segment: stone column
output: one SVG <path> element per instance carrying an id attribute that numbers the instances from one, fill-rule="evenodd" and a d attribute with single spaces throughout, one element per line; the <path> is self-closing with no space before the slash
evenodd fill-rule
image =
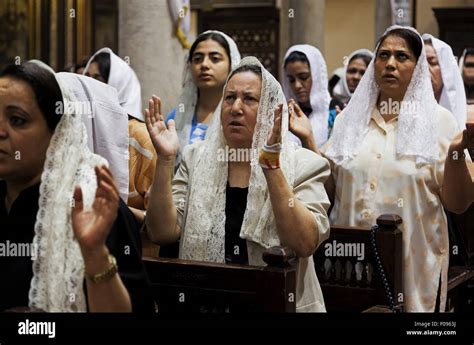
<path id="1" fill-rule="evenodd" d="M 376 0 L 375 19 L 375 43 L 380 38 L 388 27 L 392 25 L 392 14 L 391 5 L 389 0 Z"/>
<path id="2" fill-rule="evenodd" d="M 280 49 L 279 53 L 281 61 L 289 47 L 296 44 L 309 44 L 314 46 L 324 52 L 325 4 L 325 0 L 278 0 L 277 5 L 280 9 Z"/>
<path id="3" fill-rule="evenodd" d="M 130 65 L 136 73 L 141 83 L 143 109 L 147 106 L 148 100 L 154 93 L 162 99 L 163 105 L 162 110 L 164 114 L 168 113 L 172 108 L 176 106 L 181 92 L 181 83 L 184 59 L 186 51 L 175 36 L 174 29 L 167 3 L 167 1 L 143 0 L 119 0 L 119 54 L 123 59 L 129 58 Z"/>

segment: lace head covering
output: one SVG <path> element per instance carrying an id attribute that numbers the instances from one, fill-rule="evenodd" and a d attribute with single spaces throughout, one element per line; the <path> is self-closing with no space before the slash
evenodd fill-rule
<path id="1" fill-rule="evenodd" d="M 373 58 L 373 54 L 370 50 L 366 49 L 358 49 L 350 54 L 347 60 L 347 64 L 344 65 L 342 76 L 338 82 L 333 89 L 333 93 L 334 97 L 344 103 L 346 103 L 349 101 L 353 94 L 349 89 L 346 78 L 347 74 L 347 70 L 350 63 L 354 56 L 359 55 L 367 56 L 371 59 Z"/>
<path id="2" fill-rule="evenodd" d="M 89 115 L 82 112 L 80 107 L 67 106 L 76 102 L 91 102 L 90 98 L 93 93 L 96 98 L 101 98 L 104 102 L 93 102 L 92 107 L 92 115 L 99 117 L 116 108 L 121 110 L 115 89 L 91 78 L 71 73 L 56 73 L 56 78 L 62 93 L 64 105 L 64 112 L 55 130 L 48 147 L 41 180 L 38 212 L 35 227 L 34 245 L 37 250 L 36 260 L 33 261 L 33 278 L 31 282 L 29 294 L 29 307 L 51 312 L 65 312 L 86 311 L 86 301 L 83 289 L 84 264 L 78 243 L 74 237 L 71 220 L 71 209 L 74 205 L 73 196 L 75 186 L 80 185 L 82 189 L 84 208 L 90 208 L 94 200 L 97 183 L 94 168 L 99 165 L 108 165 L 106 160 L 90 151 L 83 117 Z"/>
<path id="3" fill-rule="evenodd" d="M 432 163 L 439 159 L 439 149 L 437 143 L 437 136 L 433 116 L 437 105 L 432 88 L 430 75 L 423 42 L 420 36 L 420 40 L 423 46 L 410 82 L 406 90 L 398 118 L 398 127 L 396 147 L 396 153 L 400 156 L 415 156 L 418 163 Z M 345 109 L 337 116 L 331 137 L 328 142 L 328 148 L 325 155 L 329 157 L 337 164 L 341 164 L 345 160 L 354 157 L 367 132 L 372 112 L 376 106 L 380 90 L 375 81 L 374 70 L 374 63 L 378 46 L 377 44 L 374 56 L 349 103 Z M 395 25 L 387 29 L 384 35 L 396 29 L 410 30 L 419 34 L 414 28 Z"/>
<path id="4" fill-rule="evenodd" d="M 180 258 L 194 260 L 218 262 L 225 262 L 225 222 L 226 188 L 228 177 L 228 164 L 226 160 L 218 161 L 220 150 L 225 150 L 226 142 L 221 125 L 221 105 L 214 114 L 209 133 L 204 143 L 196 149 L 193 172 L 189 179 L 193 183 L 189 185 L 190 194 L 187 217 L 185 222 L 181 239 Z M 279 83 L 261 64 L 255 57 L 245 57 L 237 67 L 251 65 L 259 67 L 262 72 L 262 85 L 261 94 L 252 143 L 252 152 L 258 153 L 265 143 L 273 125 L 274 109 L 279 104 L 283 104 L 282 131 L 282 150 L 280 158 L 282 170 L 290 186 L 294 184 L 295 175 L 294 166 L 294 152 L 296 145 L 288 141 L 288 111 L 284 95 Z M 251 171 L 246 209 L 240 233 L 240 237 L 258 244 L 266 248 L 280 244 L 277 232 L 266 181 L 262 169 L 258 164 L 258 154 L 252 154 L 251 159 Z"/>
<path id="5" fill-rule="evenodd" d="M 423 34 L 422 38 L 425 40 L 430 40 L 435 51 L 439 62 L 443 85 L 441 96 L 439 102 L 439 104 L 452 112 L 456 119 L 460 129 L 466 128 L 467 112 L 467 102 L 462 77 L 459 71 L 458 64 L 454 55 L 451 47 L 443 41 L 436 38 L 429 34 Z"/>
<path id="6" fill-rule="evenodd" d="M 189 52 L 185 57 L 185 61 L 183 73 L 182 92 L 180 96 L 177 109 L 176 108 L 175 124 L 178 134 L 180 142 L 180 151 L 188 144 L 191 131 L 193 118 L 195 114 L 198 98 L 198 89 L 193 80 L 192 77 L 191 63 L 189 61 Z M 230 69 L 234 69 L 239 64 L 241 57 L 237 46 L 234 40 L 224 33 L 219 31 L 210 30 L 201 34 L 200 36 L 211 33 L 221 35 L 228 43 L 230 54 Z M 176 162 L 179 162 L 179 156 Z"/>
<path id="7" fill-rule="evenodd" d="M 310 102 L 312 111 L 309 117 L 312 127 L 313 133 L 317 146 L 320 147 L 327 141 L 329 132 L 328 125 L 330 97 L 328 89 L 328 84 L 327 69 L 325 61 L 321 53 L 316 47 L 305 44 L 300 45 L 295 45 L 289 48 L 285 55 L 284 62 L 290 54 L 295 51 L 302 53 L 307 57 L 310 66 L 312 81 L 312 85 L 310 93 Z M 290 86 L 283 63 L 283 87 L 284 93 L 288 99 L 292 98 L 297 100 Z M 291 135 L 293 141 L 300 142 L 295 136 Z"/>
<path id="8" fill-rule="evenodd" d="M 117 90 L 121 106 L 122 106 L 129 115 L 143 122 L 144 118 L 142 111 L 141 94 L 141 87 L 138 79 L 135 73 L 128 63 L 123 60 L 118 56 L 109 48 L 105 47 L 97 51 L 89 60 L 84 70 L 84 74 L 86 74 L 94 58 L 101 53 L 108 53 L 110 56 L 110 68 L 109 77 L 107 83 L 112 86 Z"/>

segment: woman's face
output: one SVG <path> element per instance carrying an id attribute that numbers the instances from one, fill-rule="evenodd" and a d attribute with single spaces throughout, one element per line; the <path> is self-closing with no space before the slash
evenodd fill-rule
<path id="1" fill-rule="evenodd" d="M 261 92 L 262 82 L 260 77 L 254 73 L 249 71 L 236 73 L 229 81 L 224 92 L 224 100 L 222 104 L 221 116 L 221 120 L 225 138 L 229 147 L 240 148 L 250 148 L 252 144 L 254 130 L 256 122 Z"/>
<path id="2" fill-rule="evenodd" d="M 311 69 L 307 62 L 299 61 L 294 61 L 287 64 L 285 70 L 291 89 L 296 98 L 297 102 L 301 105 L 308 107 L 310 106 L 310 96 L 312 85 Z"/>
<path id="3" fill-rule="evenodd" d="M 382 95 L 387 98 L 402 100 L 407 89 L 417 62 L 416 57 L 403 38 L 393 35 L 387 37 L 380 46 L 375 61 L 375 80 L 379 87 Z"/>
<path id="4" fill-rule="evenodd" d="M 430 72 L 432 85 L 435 95 L 440 95 L 443 87 L 443 82 L 441 72 L 441 70 L 436 52 L 431 44 L 425 44 L 425 50 Z"/>
<path id="5" fill-rule="evenodd" d="M 191 62 L 192 78 L 198 89 L 202 89 L 223 88 L 230 70 L 230 61 L 224 48 L 217 42 L 211 39 L 209 39 L 199 43 L 196 47 L 191 58 Z"/>
<path id="6" fill-rule="evenodd" d="M 106 83 L 105 78 L 101 75 L 99 67 L 99 64 L 96 62 L 92 62 L 89 66 L 88 71 L 87 69 L 86 75 L 100 81 L 104 83 Z"/>
<path id="7" fill-rule="evenodd" d="M 351 60 L 347 68 L 346 77 L 347 85 L 350 92 L 354 93 L 367 68 L 365 61 L 361 58 L 356 58 Z"/>
<path id="8" fill-rule="evenodd" d="M 53 133 L 48 127 L 45 119 L 37 103 L 33 89 L 25 82 L 8 77 L 0 78 L 0 178 L 12 183 L 27 183 L 38 177 L 42 172 L 48 146 Z"/>

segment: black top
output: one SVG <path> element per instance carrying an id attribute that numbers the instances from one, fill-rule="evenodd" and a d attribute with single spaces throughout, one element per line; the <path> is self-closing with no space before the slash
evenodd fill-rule
<path id="1" fill-rule="evenodd" d="M 246 241 L 239 236 L 241 229 L 245 212 L 247 202 L 248 188 L 230 187 L 227 182 L 226 193 L 226 206 L 225 213 L 226 217 L 225 228 L 225 263 L 248 264 L 248 258 Z"/>
<path id="2" fill-rule="evenodd" d="M 0 181 L 0 275 L 1 279 L 0 290 L 0 311 L 16 307 L 28 306 L 28 294 L 31 280 L 33 276 L 31 257 L 15 255 L 12 251 L 13 247 L 20 248 L 19 244 L 24 244 L 23 249 L 32 243 L 34 235 L 34 226 L 38 210 L 39 184 L 23 190 L 14 202 L 8 214 L 5 204 L 6 186 L 5 181 Z M 154 304 L 149 291 L 149 283 L 144 266 L 141 260 L 141 245 L 138 228 L 135 219 L 121 199 L 117 218 L 110 232 L 106 243 L 110 253 L 116 257 L 120 276 L 130 295 L 134 312 L 154 312 Z M 9 247 L 8 251 L 4 250 Z"/>

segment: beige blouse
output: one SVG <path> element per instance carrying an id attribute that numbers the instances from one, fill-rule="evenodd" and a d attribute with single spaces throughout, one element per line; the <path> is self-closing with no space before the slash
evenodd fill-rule
<path id="1" fill-rule="evenodd" d="M 301 201 L 314 216 L 319 232 L 319 242 L 317 246 L 329 237 L 330 226 L 327 213 L 330 203 L 323 185 L 330 174 L 329 164 L 327 160 L 306 149 L 298 148 L 296 152 L 297 162 L 295 182 L 293 188 L 293 192 L 296 198 Z M 300 258 L 298 263 L 297 272 L 296 297 L 296 312 L 325 312 L 325 308 L 322 293 L 316 274 L 312 256 L 305 258 Z M 183 152 L 183 158 L 174 178 L 172 187 L 174 202 L 178 215 L 178 223 L 181 229 L 185 229 L 188 196 L 188 185 L 194 164 L 194 153 L 203 142 L 186 146 Z M 254 242 L 247 241 L 248 256 L 250 265 L 265 266 L 262 257 L 265 248 Z"/>
<path id="2" fill-rule="evenodd" d="M 439 137 L 440 159 L 434 164 L 425 164 L 417 166 L 414 158 L 398 158 L 395 154 L 398 117 L 386 122 L 377 110 L 373 111 L 367 133 L 355 158 L 344 162 L 339 166 L 335 165 L 332 173 L 336 186 L 334 206 L 330 216 L 331 224 L 355 226 L 374 226 L 377 216 L 387 213 L 399 214 L 403 219 L 402 229 L 403 233 L 404 265 L 403 273 L 404 287 L 404 296 L 394 296 L 398 300 L 403 300 L 406 310 L 411 312 L 434 311 L 439 284 L 441 277 L 441 291 L 440 308 L 444 311 L 446 299 L 448 263 L 449 257 L 447 221 L 440 198 L 440 192 L 443 182 L 444 163 L 451 140 L 457 132 L 457 126 L 454 116 L 446 109 L 438 106 L 433 117 L 439 128 Z M 321 150 L 326 153 L 328 145 Z"/>

